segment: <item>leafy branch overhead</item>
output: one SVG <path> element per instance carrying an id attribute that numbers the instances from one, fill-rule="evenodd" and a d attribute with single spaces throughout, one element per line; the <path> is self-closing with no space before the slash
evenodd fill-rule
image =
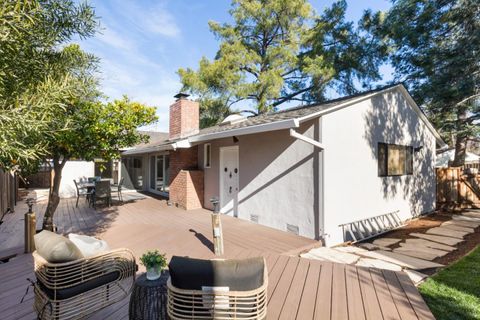
<path id="1" fill-rule="evenodd" d="M 341 93 L 353 94 L 357 91 L 355 83 L 359 82 L 366 86 L 369 80 L 379 79 L 378 64 L 381 58 L 374 44 L 375 39 L 362 32 L 362 28 L 355 28 L 353 23 L 345 21 L 346 1 L 337 1 L 320 15 L 316 15 L 308 2 L 304 0 L 234 0 L 230 12 L 234 22 L 221 24 L 216 22 L 209 22 L 210 29 L 220 41 L 218 52 L 213 60 L 204 57 L 200 60 L 198 70 L 179 68 L 183 89 L 200 97 L 202 108 L 202 126 L 213 124 L 224 116 L 247 102 L 259 113 L 275 110 L 277 106 L 290 101 L 312 102 L 325 100 L 326 91 L 331 87 Z"/>
<path id="2" fill-rule="evenodd" d="M 448 0 L 444 1 L 424 0 L 399 0 L 395 2 L 388 12 L 366 13 L 363 20 L 367 29 L 375 35 L 379 43 L 388 54 L 391 63 L 395 69 L 397 80 L 402 81 L 408 86 L 417 102 L 425 107 L 428 115 L 437 128 L 443 133 L 444 138 L 456 147 L 454 165 L 459 166 L 464 164 L 467 139 L 480 136 L 480 65 L 479 61 L 480 43 L 480 2 L 472 0 Z"/>

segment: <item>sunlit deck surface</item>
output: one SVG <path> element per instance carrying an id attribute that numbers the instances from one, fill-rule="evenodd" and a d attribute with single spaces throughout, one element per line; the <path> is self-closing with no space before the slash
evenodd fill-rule
<path id="1" fill-rule="evenodd" d="M 268 319 L 434 319 L 424 301 L 405 273 L 328 263 L 298 258 L 298 252 L 315 245 L 315 241 L 223 215 L 222 219 L 226 258 L 238 258 L 261 256 L 266 258 L 269 275 L 268 300 Z M 134 251 L 137 258 L 147 249 L 158 249 L 169 256 L 176 255 L 204 258 L 212 258 L 211 229 L 211 219 L 210 212 L 203 210 L 187 211 L 167 206 L 164 200 L 148 197 L 119 205 L 93 210 L 81 198 L 79 208 L 75 208 L 75 199 L 63 199 L 54 218 L 60 233 L 73 232 L 96 236 L 106 240 L 112 248 L 126 247 Z M 29 290 L 23 303 L 19 303 L 29 284 L 27 278 L 34 279 L 32 257 L 28 254 L 23 254 L 23 215 L 27 208 L 20 203 L 15 213 L 6 216 L 4 224 L 0 226 L 0 257 L 13 252 L 19 255 L 4 264 L 0 264 L 0 319 L 36 319 L 33 309 L 33 289 Z M 90 319 L 128 319 L 128 298 L 94 314 Z M 43 214 L 46 202 L 41 201 L 34 207 L 38 217 Z"/>

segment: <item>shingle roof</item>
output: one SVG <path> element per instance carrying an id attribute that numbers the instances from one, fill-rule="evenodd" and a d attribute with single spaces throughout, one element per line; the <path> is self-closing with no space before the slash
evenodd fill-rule
<path id="1" fill-rule="evenodd" d="M 389 89 L 400 85 L 398 83 L 390 85 L 352 95 L 324 102 L 307 105 L 303 105 L 275 112 L 270 112 L 256 116 L 252 116 L 243 121 L 231 124 L 222 124 L 202 129 L 197 134 L 187 137 L 190 138 L 215 133 L 227 132 L 227 131 L 276 122 L 284 120 L 296 119 L 313 114 L 317 112 L 326 110 L 341 104 L 347 103 L 351 100 L 355 100 L 364 96 Z M 170 140 L 168 140 L 168 133 L 154 133 L 158 134 L 154 139 L 153 136 L 148 144 L 139 145 L 134 147 L 134 153 L 138 153 L 140 150 L 169 145 L 180 140 L 184 140 L 185 138 Z"/>
<path id="2" fill-rule="evenodd" d="M 125 154 L 132 153 L 133 150 L 137 153 L 143 150 L 147 150 L 153 147 L 155 147 L 162 144 L 166 141 L 167 141 L 169 136 L 168 132 L 143 131 L 139 131 L 139 133 L 148 135 L 150 137 L 148 143 L 142 143 L 134 146 L 130 149 L 127 150 L 122 153 Z"/>
<path id="3" fill-rule="evenodd" d="M 240 128 L 275 122 L 285 120 L 298 118 L 331 108 L 335 106 L 361 97 L 367 95 L 393 87 L 399 84 L 392 84 L 394 85 L 385 86 L 374 90 L 366 91 L 361 93 L 324 102 L 307 105 L 303 105 L 275 112 L 271 112 L 247 118 L 247 120 L 240 122 L 227 125 L 218 125 L 202 129 L 194 136 L 227 131 Z"/>

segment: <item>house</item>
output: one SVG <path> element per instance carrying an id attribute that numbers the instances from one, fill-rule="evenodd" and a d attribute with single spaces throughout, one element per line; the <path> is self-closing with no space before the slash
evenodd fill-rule
<path id="1" fill-rule="evenodd" d="M 183 94 L 176 95 L 177 100 L 170 108 L 169 139 L 134 148 L 122 153 L 122 172 L 128 172 L 135 188 L 154 191 L 168 196 L 171 203 L 188 210 L 202 207 L 213 210 L 212 198 L 219 198 L 219 208 L 222 213 L 307 237 L 324 241 L 327 246 L 351 240 L 341 225 L 393 212 L 401 221 L 435 210 L 435 171 L 436 149 L 445 145 L 437 132 L 403 86 L 399 84 L 323 103 L 298 107 L 248 118 L 237 115 L 228 117 L 219 125 L 199 130 L 199 105 Z"/>
<path id="2" fill-rule="evenodd" d="M 443 168 L 444 168 L 448 167 L 451 162 L 453 162 L 455 154 L 455 150 L 456 149 L 452 148 L 451 149 L 443 150 L 437 153 L 436 167 Z M 471 164 L 480 164 L 480 156 L 474 153 L 470 152 L 467 151 L 466 154 L 465 163 L 467 166 Z"/>

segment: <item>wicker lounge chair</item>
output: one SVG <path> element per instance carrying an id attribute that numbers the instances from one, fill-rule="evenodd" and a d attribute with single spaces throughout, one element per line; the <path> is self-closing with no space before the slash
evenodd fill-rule
<path id="1" fill-rule="evenodd" d="M 167 283 L 168 293 L 167 309 L 169 317 L 175 319 L 265 319 L 267 311 L 267 288 L 268 284 L 266 264 L 264 258 L 253 258 L 241 260 L 202 260 L 178 257 L 173 257 L 169 265 L 170 277 Z"/>
<path id="2" fill-rule="evenodd" d="M 33 252 L 36 281 L 34 285 L 35 298 L 34 307 L 37 312 L 39 319 L 60 319 L 64 320 L 85 318 L 90 314 L 121 300 L 127 297 L 130 293 L 135 280 L 136 265 L 133 253 L 127 249 L 118 249 L 91 257 L 63 263 L 49 263 L 35 251 Z"/>

